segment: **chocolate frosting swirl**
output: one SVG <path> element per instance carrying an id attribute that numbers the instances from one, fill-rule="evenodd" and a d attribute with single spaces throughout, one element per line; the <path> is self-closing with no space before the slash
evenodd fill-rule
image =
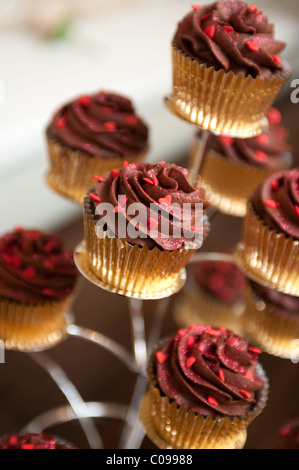
<path id="1" fill-rule="evenodd" d="M 286 294 L 259 284 L 251 280 L 249 280 L 250 285 L 253 291 L 256 296 L 267 304 L 267 308 L 276 313 L 282 313 L 299 316 L 299 297 Z"/>
<path id="2" fill-rule="evenodd" d="M 125 239 L 130 243 L 146 246 L 150 249 L 156 247 L 170 251 L 182 248 L 189 242 L 195 241 L 196 237 L 201 240 L 203 235 L 201 227 L 194 226 L 198 210 L 195 204 L 203 204 L 203 211 L 209 204 L 204 198 L 205 191 L 201 188 L 194 188 L 187 180 L 188 170 L 173 164 L 162 162 L 158 164 L 150 164 L 134 163 L 117 170 L 113 170 L 107 174 L 103 182 L 98 182 L 94 192 L 101 202 L 107 202 L 113 205 L 120 217 L 125 219 L 126 228 L 136 216 L 127 214 L 129 207 L 134 203 L 141 203 L 146 210 L 146 220 L 147 226 L 139 224 L 139 231 L 144 235 L 131 238 L 127 231 Z M 109 229 L 119 236 L 118 221 L 114 213 L 107 217 L 107 224 Z M 178 226 L 185 233 L 179 238 L 173 238 L 174 231 Z M 153 219 L 151 210 L 158 213 L 157 219 L 158 225 L 153 227 L 150 219 Z M 183 212 L 183 204 L 190 204 L 190 213 Z M 94 201 L 94 208 L 98 206 L 99 201 Z M 166 225 L 169 233 L 168 235 L 164 231 Z M 171 206 L 176 203 L 177 207 Z"/>
<path id="3" fill-rule="evenodd" d="M 236 164 L 244 163 L 269 170 L 275 171 L 290 168 L 292 160 L 290 153 L 290 147 L 287 143 L 288 131 L 280 124 L 281 116 L 278 110 L 273 108 L 268 112 L 269 126 L 268 131 L 256 137 L 247 139 L 235 139 L 231 137 L 211 135 L 208 148 L 220 154 L 230 161 Z"/>
<path id="4" fill-rule="evenodd" d="M 249 347 L 246 341 L 223 328 L 217 329 L 207 325 L 195 325 L 181 330 L 173 337 L 157 352 L 155 361 L 158 386 L 164 394 L 177 402 L 177 404 L 195 412 L 206 415 L 243 416 L 255 406 L 257 397 L 256 392 L 263 387 L 263 380 L 257 376 L 257 349 Z"/>
<path id="5" fill-rule="evenodd" d="M 0 296 L 19 302 L 34 304 L 66 298 L 73 291 L 77 275 L 77 271 L 74 264 L 72 251 L 63 251 L 62 242 L 58 235 L 49 235 L 37 230 L 31 230 L 18 229 L 1 237 L 0 240 Z"/>
<path id="6" fill-rule="evenodd" d="M 237 266 L 232 263 L 219 261 L 202 261 L 197 263 L 193 263 L 190 267 L 193 278 L 200 289 L 214 298 L 222 302 L 229 304 L 233 304 L 242 300 L 244 291 L 246 284 L 246 280 L 244 275 Z"/>
<path id="7" fill-rule="evenodd" d="M 259 217 L 267 223 L 272 228 L 280 232 L 284 232 L 286 236 L 290 236 L 297 240 L 299 239 L 299 167 L 291 170 L 273 174 L 262 183 L 254 193 L 252 197 L 253 208 Z"/>
<path id="8" fill-rule="evenodd" d="M 285 43 L 274 39 L 274 25 L 269 23 L 266 15 L 253 5 L 249 6 L 245 2 L 232 0 L 227 2 L 223 1 L 216 2 L 210 5 L 200 6 L 194 6 L 192 12 L 185 16 L 179 25 L 173 40 L 173 45 L 191 57 L 208 66 L 214 66 L 216 70 L 223 69 L 227 72 L 231 71 L 238 74 L 264 77 L 282 69 L 281 60 L 277 55 L 285 48 Z"/>
<path id="9" fill-rule="evenodd" d="M 148 128 L 138 115 L 136 115 L 132 104 L 130 100 L 126 98 L 116 94 L 101 91 L 91 96 L 82 96 L 68 103 L 57 111 L 47 129 L 47 136 L 72 149 L 81 151 L 95 157 L 101 157 L 105 158 L 114 157 L 128 157 L 146 151 L 148 146 Z"/>

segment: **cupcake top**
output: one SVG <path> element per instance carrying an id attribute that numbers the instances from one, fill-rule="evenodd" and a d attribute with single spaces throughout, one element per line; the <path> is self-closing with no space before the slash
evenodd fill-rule
<path id="1" fill-rule="evenodd" d="M 235 264 L 221 261 L 203 261 L 190 265 L 192 276 L 199 288 L 215 299 L 228 304 L 233 304 L 242 300 L 244 291 L 246 284 L 246 279 L 243 273 Z"/>
<path id="2" fill-rule="evenodd" d="M 58 441 L 52 436 L 48 434 L 44 433 L 39 434 L 29 433 L 24 434 L 14 434 L 5 436 L 0 439 L 0 449 L 57 449 L 72 449 L 72 447 L 68 445 L 64 444 L 60 441 Z"/>
<path id="3" fill-rule="evenodd" d="M 92 202 L 93 210 L 99 217 L 99 224 L 109 229 L 116 237 L 126 239 L 129 243 L 150 248 L 158 247 L 163 250 L 173 250 L 200 244 L 204 235 L 205 226 L 203 218 L 205 209 L 210 205 L 204 198 L 205 192 L 203 188 L 194 188 L 187 180 L 188 170 L 173 164 L 161 162 L 156 164 L 133 163 L 111 171 L 104 178 L 95 176 L 98 181 L 93 193 L 90 193 L 87 204 Z M 112 210 L 108 210 L 104 217 L 100 216 L 105 207 L 102 203 L 109 203 Z"/>
<path id="4" fill-rule="evenodd" d="M 274 171 L 281 169 L 289 168 L 292 160 L 290 153 L 290 147 L 287 142 L 288 132 L 281 124 L 281 114 L 277 109 L 271 108 L 267 115 L 269 122 L 269 127 L 268 131 L 256 137 L 245 139 L 238 139 L 227 136 L 221 136 L 211 135 L 208 148 L 220 154 L 228 160 L 236 164 L 241 164 L 243 163 Z"/>
<path id="5" fill-rule="evenodd" d="M 285 43 L 274 39 L 274 25 L 269 23 L 266 15 L 257 8 L 255 4 L 249 5 L 241 1 L 230 0 L 216 2 L 210 5 L 201 6 L 194 5 L 192 11 L 184 17 L 180 23 L 173 39 L 173 45 L 184 52 L 189 56 L 208 66 L 213 66 L 216 70 L 223 69 L 227 72 L 231 71 L 237 74 L 265 77 L 282 70 L 282 61 L 278 54 L 285 48 Z"/>
<path id="6" fill-rule="evenodd" d="M 58 235 L 52 235 L 46 234 L 38 230 L 25 230 L 21 228 L 15 230 L 0 237 L 0 296 L 19 302 L 26 303 L 35 304 L 50 300 L 53 301 L 66 298 L 73 291 L 78 273 L 73 260 L 73 251 L 64 251 L 62 241 Z"/>
<path id="7" fill-rule="evenodd" d="M 299 239 L 299 167 L 292 170 L 276 173 L 265 179 L 261 185 L 256 190 L 251 197 L 253 208 L 258 216 L 268 224 L 273 229 L 297 240 Z"/>
<path id="8" fill-rule="evenodd" d="M 286 422 L 280 429 L 277 442 L 277 449 L 292 450 L 299 449 L 299 417 Z"/>
<path id="9" fill-rule="evenodd" d="M 56 112 L 46 130 L 48 138 L 53 139 L 63 145 L 74 150 L 78 150 L 95 157 L 109 158 L 132 156 L 147 150 L 148 146 L 148 127 L 136 113 L 130 100 L 120 95 L 103 91 L 101 91 L 95 94 L 86 96 L 82 96 L 66 104 Z"/>
<path id="10" fill-rule="evenodd" d="M 250 285 L 255 295 L 261 300 L 267 304 L 267 308 L 273 312 L 298 316 L 299 314 L 299 297 L 286 294 L 259 284 L 251 280 L 249 280 Z"/>
<path id="11" fill-rule="evenodd" d="M 155 354 L 153 368 L 149 367 L 149 377 L 153 379 L 152 374 L 160 389 L 164 394 L 186 409 L 205 415 L 243 416 L 253 409 L 257 403 L 258 393 L 263 387 L 264 383 L 257 373 L 258 354 L 262 352 L 258 349 L 248 346 L 246 340 L 223 328 L 213 328 L 208 325 L 194 325 L 189 328 L 180 330 L 161 347 Z"/>

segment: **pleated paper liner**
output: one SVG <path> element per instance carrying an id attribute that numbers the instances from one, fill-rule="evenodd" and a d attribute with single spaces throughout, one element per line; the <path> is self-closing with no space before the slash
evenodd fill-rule
<path id="1" fill-rule="evenodd" d="M 67 299 L 56 301 L 49 301 L 39 304 L 24 304 L 0 297 L 0 338 L 4 343 L 6 349 L 25 351 L 36 351 L 48 349 L 61 342 L 67 336 L 67 327 L 71 319 L 71 315 L 67 313 L 71 306 L 74 297 L 71 294 Z"/>
<path id="2" fill-rule="evenodd" d="M 195 324 L 209 324 L 218 327 L 222 326 L 240 336 L 243 336 L 243 325 L 242 316 L 244 312 L 245 302 L 240 302 L 233 304 L 227 304 L 216 299 L 201 289 L 197 288 L 196 291 L 186 288 L 180 292 L 176 299 L 174 306 L 174 317 L 178 325 L 183 328 Z"/>
<path id="3" fill-rule="evenodd" d="M 257 216 L 250 201 L 248 201 L 244 232 L 243 243 L 238 246 L 236 253 L 236 260 L 248 277 L 259 283 L 290 295 L 299 296 L 299 241 L 287 236 L 282 232 L 280 233 L 270 227 Z"/>
<path id="4" fill-rule="evenodd" d="M 264 131 L 267 126 L 265 115 L 283 86 L 290 76 L 292 71 L 288 64 L 283 64 L 284 70 L 273 74 L 269 77 L 265 78 L 237 75 L 232 72 L 226 73 L 223 69 L 216 71 L 214 67 L 208 67 L 189 57 L 182 51 L 173 46 L 172 48 L 173 91 L 166 104 L 171 111 L 187 121 L 209 131 L 243 138 L 252 137 Z"/>
<path id="5" fill-rule="evenodd" d="M 268 353 L 283 358 L 299 361 L 299 311 L 297 316 L 280 311 L 275 311 L 271 305 L 266 303 L 255 295 L 251 288 L 248 287 L 247 296 L 247 304 L 244 316 L 244 327 L 251 341 Z"/>
<path id="6" fill-rule="evenodd" d="M 211 150 L 206 154 L 201 171 L 200 185 L 204 187 L 206 191 L 206 196 L 213 206 L 225 214 L 241 217 L 245 217 L 246 211 L 247 199 L 261 182 L 273 172 L 247 164 L 237 164 L 229 161 L 219 154 Z"/>
<path id="7" fill-rule="evenodd" d="M 113 169 L 122 167 L 123 162 L 126 160 L 130 163 L 144 160 L 149 149 L 141 153 L 134 155 L 127 155 L 123 157 L 111 158 L 106 158 L 94 157 L 86 153 L 69 149 L 48 138 L 48 151 L 50 159 L 51 167 L 47 175 L 47 182 L 53 190 L 64 196 L 69 198 L 82 205 L 87 191 L 94 183 L 93 175 L 104 176 Z"/>
<path id="8" fill-rule="evenodd" d="M 178 406 L 177 403 L 161 393 L 158 387 L 154 373 L 153 364 L 153 356 L 152 354 L 148 369 L 149 380 L 148 389 L 142 401 L 140 412 L 142 422 L 145 430 L 149 437 L 153 439 L 153 442 L 161 448 L 174 449 L 239 449 L 244 446 L 246 439 L 248 425 L 261 413 L 267 402 L 269 385 L 268 380 L 261 366 L 257 367 L 259 377 L 264 381 L 264 388 L 257 395 L 257 403 L 253 409 L 244 416 L 236 417 L 220 416 L 214 417 L 201 415 L 190 410 L 187 412 L 183 406 Z"/>

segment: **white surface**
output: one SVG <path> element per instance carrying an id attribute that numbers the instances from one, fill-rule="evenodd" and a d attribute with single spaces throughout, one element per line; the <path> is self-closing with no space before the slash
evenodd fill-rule
<path id="1" fill-rule="evenodd" d="M 1 59 L 0 78 L 5 84 L 5 103 L 0 104 L 0 195 L 1 213 L 0 232 L 11 229 L 15 224 L 50 229 L 81 212 L 76 205 L 53 193 L 44 183 L 44 175 L 47 168 L 47 158 L 44 139 L 44 128 L 54 110 L 69 98 L 103 88 L 119 92 L 132 98 L 136 109 L 150 124 L 152 149 L 150 155 L 150 161 L 173 160 L 188 146 L 194 129 L 170 114 L 163 108 L 162 99 L 170 91 L 171 81 L 170 41 L 178 21 L 190 8 L 191 1 L 181 0 L 133 0 L 123 6 L 104 13 L 82 18 L 75 23 L 71 35 L 67 40 L 52 42 L 41 41 L 34 33 L 24 28 L 0 31 L 0 55 Z M 281 9 L 275 9 L 273 0 L 265 0 L 257 4 L 269 13 L 270 20 L 276 23 L 276 37 L 289 43 L 285 56 L 291 61 L 297 44 L 297 17 L 287 17 L 286 2 Z"/>

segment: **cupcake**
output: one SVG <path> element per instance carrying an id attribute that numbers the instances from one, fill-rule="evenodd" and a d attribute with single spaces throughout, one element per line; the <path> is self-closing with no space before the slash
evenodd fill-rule
<path id="1" fill-rule="evenodd" d="M 222 327 L 218 329 L 207 325 L 194 325 L 189 328 L 180 330 L 151 355 L 148 367 L 148 389 L 141 406 L 141 416 L 144 427 L 148 435 L 158 447 L 178 449 L 241 449 L 246 441 L 247 427 L 266 405 L 268 384 L 262 369 L 258 362 L 258 349 L 249 347 L 245 340 Z"/>
<path id="2" fill-rule="evenodd" d="M 244 316 L 244 326 L 250 337 L 251 341 L 255 343 L 268 353 L 285 358 L 299 360 L 299 297 L 293 296 L 279 292 L 277 290 L 266 287 L 253 281 L 249 281 L 247 296 L 247 304 Z"/>
<path id="3" fill-rule="evenodd" d="M 274 172 L 290 168 L 292 163 L 292 159 L 287 141 L 288 132 L 281 124 L 281 114 L 277 109 L 271 108 L 267 115 L 269 123 L 269 130 L 259 136 L 247 139 L 237 139 L 227 136 L 219 136 L 211 135 L 201 170 L 201 181 L 206 190 L 206 194 L 212 205 L 226 214 L 243 217 L 246 213 L 246 203 L 249 196 L 264 179 Z M 194 153 L 199 143 L 196 138 L 194 146 Z"/>
<path id="4" fill-rule="evenodd" d="M 128 162 L 143 161 L 149 149 L 148 138 L 148 127 L 136 113 L 130 100 L 117 94 L 101 91 L 93 95 L 80 97 L 66 104 L 56 112 L 46 130 L 51 168 L 47 177 L 48 182 L 54 190 L 82 204 L 87 190 L 92 184 L 94 174 L 102 176 L 112 169 L 119 167 Z"/>
<path id="5" fill-rule="evenodd" d="M 41 434 L 33 433 L 24 433 L 16 434 L 6 435 L 0 438 L 0 449 L 23 449 L 21 450 L 30 449 L 49 449 L 73 449 L 74 447 L 64 442 L 60 439 L 55 438 L 47 433 L 39 433 Z"/>
<path id="6" fill-rule="evenodd" d="M 184 267 L 192 255 L 201 245 L 207 229 L 205 213 L 208 203 L 204 198 L 204 190 L 190 185 L 187 178 L 188 174 L 187 170 L 179 166 L 162 162 L 154 165 L 150 164 L 135 163 L 122 168 L 113 170 L 105 176 L 87 196 L 84 203 L 84 219 L 86 250 L 83 256 L 84 271 L 92 274 L 94 282 L 111 291 L 134 297 L 140 297 L 150 299 L 163 297 L 171 294 L 182 286 L 180 282 Z"/>
<path id="7" fill-rule="evenodd" d="M 223 326 L 233 331 L 238 334 L 242 334 L 242 316 L 245 304 L 244 299 L 244 294 L 246 283 L 246 278 L 240 269 L 232 263 L 221 261 L 201 261 L 196 263 L 192 263 L 189 270 L 191 281 L 179 295 L 175 303 L 175 317 L 179 325 L 183 327 L 189 326 L 195 323 L 205 323 L 212 324 L 218 327 Z"/>
<path id="8" fill-rule="evenodd" d="M 290 295 L 299 296 L 299 167 L 291 170 L 276 173 L 267 178 L 255 191 L 248 201 L 243 238 L 244 242 L 237 251 L 237 259 L 249 277 L 260 283 Z"/>
<path id="9" fill-rule="evenodd" d="M 37 230 L 25 230 L 20 228 L 4 235 L 0 239 L 0 339 L 4 341 L 6 349 L 33 350 L 44 349 L 53 345 L 60 341 L 66 333 L 67 322 L 66 315 L 73 301 L 77 272 L 74 264 L 72 251 L 64 251 L 59 235 L 49 235 Z"/>
<path id="10" fill-rule="evenodd" d="M 185 16 L 179 24 L 172 41 L 173 91 L 168 103 L 171 110 L 187 121 L 210 131 L 240 137 L 250 137 L 261 133 L 262 127 L 261 121 L 277 95 L 290 76 L 292 70 L 281 60 L 280 53 L 285 47 L 284 43 L 274 38 L 274 26 L 268 22 L 267 16 L 254 5 L 249 6 L 241 1 L 220 1 L 206 6 L 193 5 L 193 10 Z"/>
<path id="11" fill-rule="evenodd" d="M 280 429 L 278 435 L 276 448 L 283 450 L 299 450 L 299 418 L 295 418 L 286 422 Z"/>

